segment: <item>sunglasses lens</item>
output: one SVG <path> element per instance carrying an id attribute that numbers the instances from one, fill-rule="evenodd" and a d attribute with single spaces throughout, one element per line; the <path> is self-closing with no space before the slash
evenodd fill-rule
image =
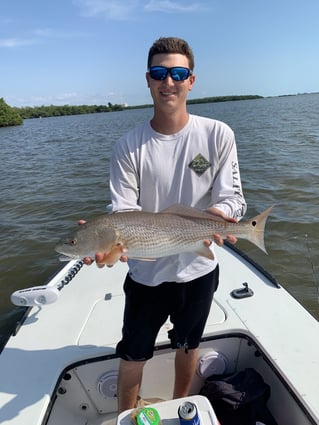
<path id="1" fill-rule="evenodd" d="M 173 67 L 172 69 L 171 67 L 170 73 L 173 80 L 178 81 L 183 81 L 187 79 L 188 78 L 190 74 L 190 70 L 188 68 L 180 67 Z"/>
<path id="2" fill-rule="evenodd" d="M 175 81 L 183 81 L 187 79 L 191 73 L 191 72 L 188 68 L 182 67 L 176 67 L 168 68 L 160 66 L 154 66 L 149 69 L 149 72 L 152 79 L 157 80 L 165 80 L 168 74 L 168 72 L 170 72 L 171 78 Z"/>
<path id="3" fill-rule="evenodd" d="M 151 78 L 155 80 L 163 80 L 167 77 L 168 71 L 168 69 L 164 67 L 156 66 L 152 67 L 151 67 L 149 71 Z"/>

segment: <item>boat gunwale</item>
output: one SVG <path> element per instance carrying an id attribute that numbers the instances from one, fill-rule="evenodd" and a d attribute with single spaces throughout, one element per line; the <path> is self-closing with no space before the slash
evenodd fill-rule
<path id="1" fill-rule="evenodd" d="M 252 266 L 266 278 L 268 279 L 271 284 L 275 287 L 279 289 L 281 288 L 281 285 L 275 277 L 262 266 L 254 260 L 247 254 L 242 250 L 237 247 L 233 244 L 226 240 L 224 242 L 225 247 L 229 250 L 232 251 L 245 261 Z"/>

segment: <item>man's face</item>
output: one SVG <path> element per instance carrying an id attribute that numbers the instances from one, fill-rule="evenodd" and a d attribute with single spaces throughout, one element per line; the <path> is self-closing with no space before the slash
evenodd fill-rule
<path id="1" fill-rule="evenodd" d="M 190 75 L 185 81 L 174 81 L 168 72 L 167 77 L 163 80 L 158 80 L 152 79 L 149 73 L 147 71 L 146 76 L 147 82 L 154 102 L 154 106 L 163 109 L 163 111 L 178 110 L 179 107 L 185 107 L 187 95 L 192 88 L 195 80 L 195 75 Z M 189 65 L 187 57 L 181 54 L 156 54 L 153 58 L 151 66 L 161 66 L 169 68 L 176 67 L 182 67 L 189 68 Z"/>

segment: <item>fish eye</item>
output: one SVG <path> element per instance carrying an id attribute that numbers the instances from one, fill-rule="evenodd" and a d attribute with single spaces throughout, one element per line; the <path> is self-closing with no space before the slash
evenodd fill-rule
<path id="1" fill-rule="evenodd" d="M 72 239 L 71 241 L 70 239 L 70 244 L 74 246 L 77 244 L 77 240 L 76 239 Z"/>

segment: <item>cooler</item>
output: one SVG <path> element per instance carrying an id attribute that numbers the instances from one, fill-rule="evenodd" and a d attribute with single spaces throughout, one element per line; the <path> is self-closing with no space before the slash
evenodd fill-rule
<path id="1" fill-rule="evenodd" d="M 194 395 L 178 399 L 171 400 L 157 403 L 152 405 L 146 406 L 155 408 L 159 414 L 160 419 L 162 425 L 180 425 L 178 413 L 178 409 L 181 404 L 186 401 L 190 401 L 196 405 L 199 418 L 200 422 L 200 425 L 220 425 L 217 419 L 213 409 L 209 401 L 206 397 L 198 395 Z M 117 421 L 117 425 L 133 425 L 131 421 L 130 414 L 133 410 L 128 410 L 121 413 L 118 417 Z"/>

